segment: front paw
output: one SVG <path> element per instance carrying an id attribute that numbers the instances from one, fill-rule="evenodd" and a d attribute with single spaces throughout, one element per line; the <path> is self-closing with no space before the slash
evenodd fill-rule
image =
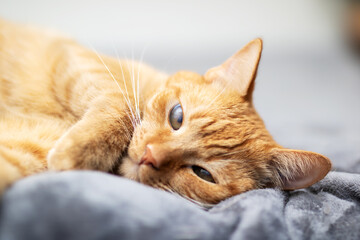
<path id="1" fill-rule="evenodd" d="M 90 131 L 83 130 L 83 128 L 78 129 L 74 128 L 58 140 L 54 147 L 49 152 L 47 157 L 48 167 L 49 170 L 64 170 L 81 169 L 107 171 L 111 170 L 121 154 L 125 145 L 117 145 L 113 143 L 123 143 L 117 139 L 117 135 L 108 137 L 103 134 L 90 133 Z"/>
<path id="2" fill-rule="evenodd" d="M 66 139 L 60 139 L 56 144 L 49 152 L 47 157 L 48 169 L 58 171 L 75 169 L 79 167 L 76 165 L 79 165 L 73 155 L 72 157 L 71 154 L 74 142 L 70 139 L 64 138 Z"/>
<path id="3" fill-rule="evenodd" d="M 58 140 L 53 148 L 49 152 L 47 157 L 48 165 L 48 169 L 53 170 L 87 169 L 92 170 L 108 171 L 112 169 L 119 159 L 121 155 L 125 150 L 130 140 L 129 135 L 129 125 L 131 125 L 127 115 L 120 109 L 113 107 L 109 107 L 108 101 L 105 101 L 104 104 L 94 104 L 93 108 L 88 110 L 81 120 L 76 123 Z"/>

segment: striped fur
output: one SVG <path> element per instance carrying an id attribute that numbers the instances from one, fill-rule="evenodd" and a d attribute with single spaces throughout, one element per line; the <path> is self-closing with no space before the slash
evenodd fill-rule
<path id="1" fill-rule="evenodd" d="M 236 194 L 256 188 L 279 187 L 286 189 L 305 187 L 323 178 L 330 169 L 330 161 L 320 154 L 284 149 L 274 141 L 252 104 L 252 92 L 261 50 L 261 40 L 254 40 L 219 67 L 211 69 L 203 76 L 195 73 L 182 71 L 170 76 L 155 70 L 148 66 L 134 61 L 119 60 L 101 55 L 55 33 L 0 20 L 0 192 L 16 180 L 26 176 L 48 170 L 90 169 L 115 173 L 157 188 L 176 193 L 201 204 L 213 204 Z M 159 168 L 138 164 L 148 144 L 153 144 L 156 155 L 165 159 Z M 179 102 L 184 110 L 183 125 L 175 132 L 169 124 L 168 117 L 170 109 Z M 215 183 L 208 182 L 198 177 L 192 170 L 193 165 L 207 169 L 215 179 Z"/>

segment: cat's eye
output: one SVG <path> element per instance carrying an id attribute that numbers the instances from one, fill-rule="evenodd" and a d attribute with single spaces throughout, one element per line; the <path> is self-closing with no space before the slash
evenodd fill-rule
<path id="1" fill-rule="evenodd" d="M 177 130 L 181 127 L 183 119 L 183 112 L 182 108 L 180 104 L 176 104 L 170 111 L 169 116 L 169 122 L 171 126 L 174 130 Z"/>
<path id="2" fill-rule="evenodd" d="M 190 167 L 192 168 L 192 169 L 195 174 L 199 177 L 206 181 L 210 182 L 215 183 L 215 181 L 210 173 L 210 172 L 203 168 L 195 165 L 194 165 Z"/>

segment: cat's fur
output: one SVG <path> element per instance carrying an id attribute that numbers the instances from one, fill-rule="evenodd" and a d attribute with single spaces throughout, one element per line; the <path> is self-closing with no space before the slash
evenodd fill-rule
<path id="1" fill-rule="evenodd" d="M 251 97 L 263 42 L 258 39 L 251 42 L 220 66 L 210 69 L 204 76 L 191 72 L 182 71 L 170 76 L 137 62 L 118 60 L 97 54 L 55 33 L 0 20 L 0 192 L 16 180 L 26 176 L 48 170 L 91 169 L 117 173 L 148 185 L 177 193 L 185 197 L 204 203 L 215 203 L 233 195 L 256 188 L 273 187 L 292 189 L 306 187 L 323 178 L 331 168 L 331 162 L 322 155 L 305 151 L 284 149 L 273 140 L 253 106 Z M 176 103 L 181 104 L 184 113 L 181 128 L 175 131 L 168 122 L 169 112 Z M 199 166 L 209 171 L 216 183 L 206 181 L 196 175 L 191 166 Z"/>

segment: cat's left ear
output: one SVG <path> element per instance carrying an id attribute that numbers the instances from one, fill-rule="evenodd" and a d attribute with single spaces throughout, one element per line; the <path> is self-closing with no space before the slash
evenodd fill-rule
<path id="1" fill-rule="evenodd" d="M 307 187 L 317 182 L 325 177 L 327 173 L 331 170 L 331 161 L 326 157 L 320 154 L 312 152 L 299 150 L 285 149 L 280 148 L 276 148 L 272 150 L 272 163 L 275 168 L 274 171 L 276 171 L 273 175 L 278 177 L 281 183 L 279 187 L 285 190 L 293 190 Z"/>
<path id="2" fill-rule="evenodd" d="M 253 89 L 254 83 L 253 83 L 255 78 L 262 51 L 262 40 L 258 38 L 250 42 L 221 65 L 210 69 L 205 73 L 204 77 L 206 81 L 211 82 L 216 82 L 221 84 L 226 87 L 230 87 L 237 90 L 241 95 L 245 97 L 249 96 L 251 99 L 251 94 Z"/>

